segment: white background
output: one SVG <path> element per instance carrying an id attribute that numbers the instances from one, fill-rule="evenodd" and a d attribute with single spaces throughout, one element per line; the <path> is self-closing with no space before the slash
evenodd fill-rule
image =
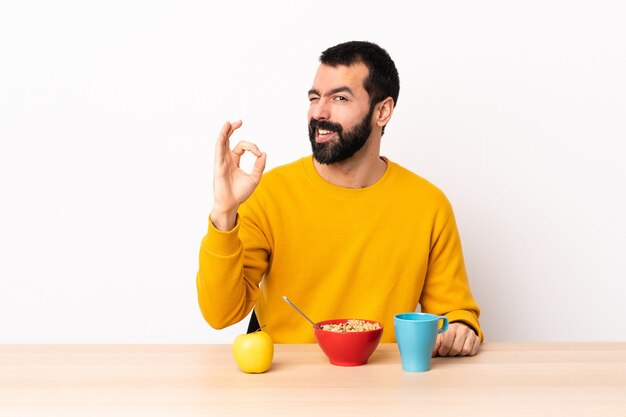
<path id="1" fill-rule="evenodd" d="M 626 201 L 624 146 L 626 139 L 626 7 L 621 2 L 523 1 L 432 1 L 428 2 L 330 1 L 271 1 L 256 2 L 154 1 L 56 2 L 2 1 L 0 11 L 0 343 L 228 343 L 245 328 L 245 321 L 222 332 L 211 329 L 203 320 L 197 306 L 195 283 L 198 250 L 212 202 L 211 183 L 214 138 L 225 120 L 245 120 L 237 138 L 254 141 L 267 153 L 270 168 L 310 153 L 306 130 L 307 96 L 322 50 L 342 41 L 373 40 L 388 50 L 400 70 L 401 90 L 397 109 L 383 139 L 383 154 L 435 183 L 446 193 L 455 208 L 474 294 L 482 309 L 481 321 L 488 341 L 626 341 L 625 273 Z"/>

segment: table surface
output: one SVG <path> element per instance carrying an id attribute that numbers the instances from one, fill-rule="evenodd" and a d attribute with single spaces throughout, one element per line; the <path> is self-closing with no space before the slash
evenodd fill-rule
<path id="1" fill-rule="evenodd" d="M 306 416 L 310 415 L 345 416 L 477 416 L 626 416 L 626 343 L 520 344 L 484 344 L 476 357 L 434 358 L 430 372 L 410 373 L 402 370 L 396 344 L 381 344 L 365 366 L 341 367 L 330 365 L 317 345 L 276 345 L 273 366 L 265 374 L 243 374 L 237 367 L 231 354 L 231 345 L 0 345 L 0 416 Z"/>

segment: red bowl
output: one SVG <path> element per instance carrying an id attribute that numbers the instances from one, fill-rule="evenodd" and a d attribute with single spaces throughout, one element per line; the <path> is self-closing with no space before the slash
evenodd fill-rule
<path id="1" fill-rule="evenodd" d="M 332 364 L 340 366 L 357 366 L 366 364 L 369 358 L 377 347 L 381 339 L 383 331 L 383 323 L 370 320 L 358 319 L 372 323 L 379 323 L 380 329 L 358 332 L 335 332 L 318 329 L 314 327 L 314 333 L 319 345 Z M 345 323 L 350 319 L 336 319 L 319 322 L 316 325 L 321 326 L 327 324 L 338 324 Z"/>

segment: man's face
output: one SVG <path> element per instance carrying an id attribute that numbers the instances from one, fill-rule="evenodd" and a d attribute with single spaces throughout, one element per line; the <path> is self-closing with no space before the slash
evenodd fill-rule
<path id="1" fill-rule="evenodd" d="M 374 109 L 370 104 L 368 94 L 365 90 L 363 85 L 368 73 L 367 67 L 361 63 L 348 66 L 331 67 L 323 64 L 318 69 L 313 86 L 309 93 L 310 106 L 308 114 L 309 122 L 309 137 L 314 157 L 319 163 L 330 164 L 343 161 L 351 157 L 364 146 L 367 142 L 372 131 L 372 117 Z"/>

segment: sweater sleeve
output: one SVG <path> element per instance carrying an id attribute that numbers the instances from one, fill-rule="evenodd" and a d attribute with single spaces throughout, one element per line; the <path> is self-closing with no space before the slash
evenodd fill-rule
<path id="1" fill-rule="evenodd" d="M 446 316 L 450 322 L 457 321 L 463 322 L 475 330 L 482 341 L 483 334 L 478 321 L 480 310 L 471 292 L 464 262 L 460 238 L 453 212 L 448 202 L 446 209 L 438 216 L 442 221 L 435 220 L 435 228 L 433 232 L 425 282 L 420 301 L 423 312 Z"/>
<path id="2" fill-rule="evenodd" d="M 235 227 L 229 231 L 217 230 L 209 219 L 209 229 L 201 244 L 199 256 L 199 266 L 196 279 L 198 301 L 203 317 L 213 328 L 220 329 L 227 327 L 244 319 L 254 306 L 260 295 L 259 285 L 267 268 L 269 250 L 263 233 L 257 229 L 250 220 L 244 220 L 238 215 Z"/>

